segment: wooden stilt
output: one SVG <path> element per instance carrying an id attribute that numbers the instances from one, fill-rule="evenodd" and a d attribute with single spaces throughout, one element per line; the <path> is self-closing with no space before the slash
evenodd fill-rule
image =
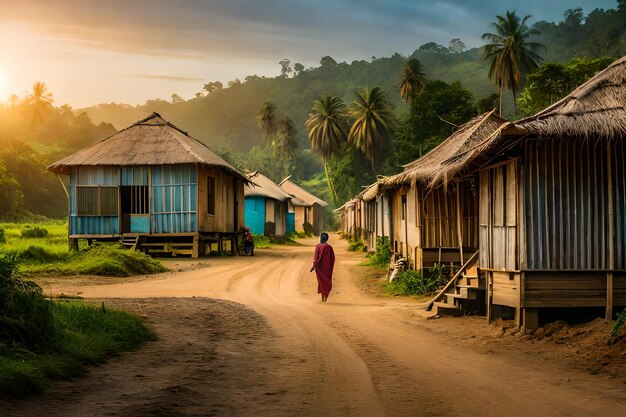
<path id="1" fill-rule="evenodd" d="M 613 317 L 613 273 L 607 273 L 607 286 L 606 301 L 606 305 L 605 320 L 610 321 Z"/>
<path id="2" fill-rule="evenodd" d="M 78 252 L 79 248 L 78 241 L 78 239 L 74 238 L 68 238 L 68 247 L 69 251 L 73 251 Z"/>
<path id="3" fill-rule="evenodd" d="M 525 330 L 535 330 L 539 327 L 538 320 L 538 309 L 534 308 L 522 308 L 522 313 L 523 319 L 522 328 Z"/>
<path id="4" fill-rule="evenodd" d="M 193 238 L 193 243 L 191 257 L 194 258 L 198 258 L 199 256 L 199 240 L 200 242 L 199 235 L 197 234 L 195 234 Z"/>

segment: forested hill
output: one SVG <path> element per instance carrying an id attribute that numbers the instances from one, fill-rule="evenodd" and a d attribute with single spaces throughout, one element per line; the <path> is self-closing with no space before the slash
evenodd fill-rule
<path id="1" fill-rule="evenodd" d="M 389 57 L 370 58 L 349 63 L 343 62 L 337 63 L 332 57 L 323 57 L 319 67 L 297 71 L 298 65 L 291 61 L 292 71 L 289 76 L 280 76 L 281 66 L 277 63 L 277 77 L 269 78 L 252 75 L 243 80 L 234 80 L 222 88 L 220 83 L 207 82 L 208 91 L 198 84 L 198 97 L 185 101 L 176 95 L 173 100 L 156 99 L 139 106 L 119 104 L 102 104 L 84 109 L 95 123 L 109 122 L 119 129 L 157 111 L 211 146 L 246 151 L 260 142 L 260 134 L 256 122 L 256 116 L 262 103 L 269 101 L 275 102 L 279 116 L 291 118 L 304 145 L 305 135 L 303 124 L 314 101 L 324 93 L 337 94 L 350 103 L 354 89 L 366 86 L 379 86 L 388 93 L 393 103 L 399 106 L 398 81 L 401 68 L 407 58 L 415 58 L 421 60 L 428 80 L 458 81 L 473 94 L 476 101 L 498 91 L 489 83 L 487 76 L 488 66 L 481 63 L 480 49 L 465 50 L 462 40 L 454 40 L 447 46 L 429 42 L 419 47 L 408 57 L 396 53 Z M 626 53 L 626 9 L 621 0 L 619 9 L 597 9 L 585 16 L 580 8 L 565 11 L 562 22 L 535 21 L 534 26 L 542 33 L 537 40 L 547 47 L 543 53 L 545 60 L 564 63 L 574 57 L 594 58 L 604 56 L 620 57 Z M 509 112 L 512 108 L 512 100 L 507 96 Z"/>
<path id="2" fill-rule="evenodd" d="M 310 112 L 313 102 L 326 92 L 343 97 L 346 102 L 352 102 L 353 90 L 367 86 L 378 86 L 387 92 L 393 104 L 399 106 L 401 102 L 398 89 L 400 71 L 407 58 L 397 53 L 389 57 L 338 63 L 331 57 L 322 57 L 320 67 L 303 70 L 290 77 L 279 76 L 272 78 L 249 76 L 242 82 L 231 82 L 229 87 L 217 88 L 210 92 L 203 90 L 201 96 L 185 101 L 150 100 L 146 104 L 135 107 L 121 104 L 102 104 L 84 109 L 95 123 L 105 120 L 120 129 L 156 110 L 174 123 L 189 131 L 193 136 L 206 142 L 209 146 L 230 148 L 239 151 L 246 151 L 260 142 L 260 133 L 256 121 L 256 117 L 262 104 L 267 101 L 275 103 L 279 117 L 288 117 L 292 119 L 301 139 L 304 139 L 304 122 Z M 423 61 L 427 78 L 453 81 L 462 78 L 463 82 L 478 98 L 496 92 L 486 77 L 486 67 L 479 62 L 477 49 L 465 52 L 445 55 L 421 51 L 417 51 L 412 55 Z M 277 73 L 281 72 L 277 62 Z"/>

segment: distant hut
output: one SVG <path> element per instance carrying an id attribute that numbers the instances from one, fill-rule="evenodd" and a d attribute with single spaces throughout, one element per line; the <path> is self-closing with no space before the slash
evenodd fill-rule
<path id="1" fill-rule="evenodd" d="M 187 133 L 165 120 L 157 112 L 92 146 L 77 152 L 49 166 L 48 170 L 60 174 L 69 175 L 69 247 L 77 247 L 78 239 L 121 239 L 127 245 L 152 253 L 190 254 L 195 257 L 205 253 L 205 244 L 215 243 L 220 251 L 224 241 L 229 241 L 232 252 L 237 250 L 237 235 L 244 219 L 244 185 L 249 182 L 248 178 Z"/>
<path id="2" fill-rule="evenodd" d="M 384 178 L 379 181 L 379 195 L 386 189 L 392 210 L 391 240 L 392 250 L 397 256 L 408 258 L 409 267 L 419 270 L 432 267 L 436 264 L 460 266 L 467 262 L 478 249 L 478 201 L 477 178 L 475 174 L 469 174 L 444 183 L 444 181 L 432 182 L 431 177 L 440 167 L 442 162 L 459 152 L 463 152 L 479 144 L 496 131 L 505 121 L 492 111 L 476 117 L 462 126 L 435 148 L 422 157 L 406 165 L 404 171 L 394 176 Z"/>
<path id="3" fill-rule="evenodd" d="M 317 197 L 296 184 L 287 177 L 278 185 L 281 189 L 292 196 L 291 203 L 289 209 L 294 217 L 294 225 L 295 231 L 299 232 L 312 233 L 319 236 L 324 230 L 324 208 L 328 206 L 326 202 Z"/>
<path id="4" fill-rule="evenodd" d="M 244 215 L 245 223 L 250 229 L 253 234 L 258 234 L 269 236 L 284 237 L 287 233 L 287 219 L 288 207 L 291 197 L 276 184 L 265 176 L 258 172 L 247 175 L 253 183 L 246 185 L 244 190 L 245 200 L 245 211 Z"/>
<path id="5" fill-rule="evenodd" d="M 488 282 L 489 317 L 500 317 L 512 308 L 519 325 L 535 329 L 542 321 L 541 314 L 549 309 L 582 308 L 602 308 L 607 319 L 612 318 L 617 306 L 626 307 L 626 56 L 609 66 L 560 101 L 531 117 L 501 126 L 493 135 L 472 147 L 458 152 L 446 161 L 432 177 L 434 181 L 450 181 L 479 169 L 480 267 Z"/>

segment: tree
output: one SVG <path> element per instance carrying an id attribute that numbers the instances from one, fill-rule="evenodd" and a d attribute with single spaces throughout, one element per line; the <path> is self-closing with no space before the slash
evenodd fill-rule
<path id="1" fill-rule="evenodd" d="M 214 81 L 204 85 L 203 90 L 207 91 L 207 94 L 210 94 L 216 91 L 222 90 L 223 88 L 223 84 L 219 81 Z"/>
<path id="2" fill-rule="evenodd" d="M 483 33 L 482 39 L 491 42 L 484 46 L 483 55 L 483 62 L 490 61 L 489 78 L 494 84 L 500 88 L 500 105 L 499 113 L 502 114 L 502 97 L 504 89 L 511 90 L 515 101 L 516 92 L 521 88 L 525 75 L 537 67 L 542 58 L 538 54 L 538 49 L 545 48 L 542 44 L 529 41 L 530 37 L 539 35 L 539 30 L 527 28 L 526 22 L 532 16 L 528 15 L 521 19 L 513 12 L 507 11 L 504 16 L 496 15 L 496 22 L 492 23 L 495 33 Z"/>
<path id="3" fill-rule="evenodd" d="M 174 92 L 171 96 L 171 100 L 173 104 L 180 103 L 184 102 L 185 100 L 177 94 L 175 93 Z"/>
<path id="4" fill-rule="evenodd" d="M 52 106 L 53 98 L 52 94 L 47 91 L 47 86 L 42 82 L 36 82 L 33 86 L 32 92 L 27 97 L 25 101 L 29 108 L 34 122 L 42 122 L 45 115 L 51 110 Z"/>
<path id="5" fill-rule="evenodd" d="M 410 57 L 406 62 L 402 69 L 400 76 L 400 81 L 399 85 L 400 89 L 400 94 L 406 103 L 412 102 L 416 94 L 420 92 L 424 86 L 425 78 L 423 67 L 419 60 Z"/>
<path id="6" fill-rule="evenodd" d="M 330 68 L 335 67 L 337 66 L 337 62 L 331 57 L 329 56 L 325 56 L 321 58 L 320 63 L 322 68 Z"/>
<path id="7" fill-rule="evenodd" d="M 380 87 L 376 87 L 370 88 L 368 87 L 363 90 L 355 92 L 355 99 L 349 113 L 355 120 L 349 132 L 348 139 L 356 148 L 360 150 L 371 163 L 372 171 L 376 176 L 375 163 L 376 157 L 380 154 L 385 144 L 389 145 L 392 132 L 393 115 L 387 95 Z"/>
<path id="8" fill-rule="evenodd" d="M 259 114 L 257 117 L 257 122 L 261 130 L 263 140 L 267 144 L 272 144 L 275 139 L 275 136 L 277 132 L 277 128 L 276 107 L 274 103 L 270 101 L 263 103 L 260 109 Z"/>
<path id="9" fill-rule="evenodd" d="M 304 71 L 304 67 L 303 64 L 299 63 L 295 63 L 294 66 L 294 72 L 298 75 Z"/>
<path id="10" fill-rule="evenodd" d="M 289 67 L 290 61 L 290 60 L 286 58 L 283 58 L 279 63 L 281 66 L 281 76 L 285 77 L 289 76 L 287 75 L 292 72 L 292 70 L 290 66 Z"/>
<path id="11" fill-rule="evenodd" d="M 286 118 L 278 121 L 277 134 L 277 138 L 275 146 L 275 150 L 279 157 L 283 162 L 283 166 L 282 177 L 284 178 L 288 176 L 293 162 L 299 153 L 299 146 L 297 138 L 297 133 L 292 118 Z"/>
<path id="12" fill-rule="evenodd" d="M 228 87 L 231 88 L 236 87 L 241 85 L 242 83 L 239 78 L 235 78 L 235 79 L 228 82 Z"/>
<path id="13" fill-rule="evenodd" d="M 584 19 L 583 9 L 580 6 L 574 9 L 570 9 L 566 10 L 563 14 L 564 19 L 563 24 L 569 28 L 579 28 L 581 25 Z"/>
<path id="14" fill-rule="evenodd" d="M 459 54 L 465 51 L 466 46 L 465 45 L 459 38 L 453 38 L 450 42 L 448 48 L 449 52 L 455 54 Z"/>
<path id="15" fill-rule="evenodd" d="M 315 101 L 312 110 L 305 124 L 312 150 L 322 158 L 324 168 L 328 184 L 333 200 L 337 204 L 337 194 L 331 178 L 328 161 L 331 156 L 340 150 L 347 137 L 345 129 L 346 107 L 342 99 L 338 97 L 325 94 Z"/>
<path id="16" fill-rule="evenodd" d="M 428 43 L 421 45 L 418 49 L 418 51 L 423 53 L 430 54 L 445 54 L 451 52 L 445 46 L 438 44 L 434 42 L 428 42 Z"/>

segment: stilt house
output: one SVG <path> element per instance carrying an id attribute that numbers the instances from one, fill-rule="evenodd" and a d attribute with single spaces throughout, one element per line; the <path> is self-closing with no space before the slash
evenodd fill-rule
<path id="1" fill-rule="evenodd" d="M 278 185 L 282 190 L 292 196 L 290 208 L 294 214 L 294 225 L 295 231 L 299 232 L 312 233 L 319 236 L 324 230 L 324 210 L 328 205 L 327 203 L 296 184 L 287 177 Z"/>
<path id="2" fill-rule="evenodd" d="M 480 270 L 487 280 L 489 317 L 497 317 L 512 309 L 519 324 L 526 328 L 536 328 L 542 321 L 542 314 L 564 308 L 584 308 L 602 310 L 607 319 L 613 318 L 616 311 L 626 304 L 626 56 L 596 75 L 563 99 L 532 117 L 504 125 L 488 138 L 473 147 L 462 149 L 446 161 L 432 177 L 434 182 L 443 181 L 453 182 L 471 172 L 479 172 L 479 232 Z"/>
<path id="3" fill-rule="evenodd" d="M 77 239 L 121 239 L 129 246 L 153 253 L 189 254 L 195 257 L 203 254 L 210 243 L 215 243 L 221 251 L 223 242 L 228 241 L 233 252 L 237 249 L 237 236 L 244 220 L 244 185 L 250 182 L 248 178 L 187 133 L 165 120 L 157 112 L 148 117 L 88 148 L 79 151 L 49 166 L 49 171 L 69 176 L 69 247 L 77 247 Z"/>
<path id="4" fill-rule="evenodd" d="M 470 149 L 480 143 L 496 131 L 505 121 L 492 111 L 477 117 L 462 126 L 454 133 L 435 148 L 422 157 L 404 167 L 404 171 L 394 176 L 384 178 L 379 181 L 379 196 L 386 190 L 390 199 L 392 218 L 390 232 L 392 250 L 397 256 L 407 258 L 410 268 L 419 270 L 432 267 L 437 264 L 460 266 L 467 262 L 478 249 L 478 191 L 477 176 L 473 174 L 459 177 L 444 184 L 442 180 L 436 183 L 430 182 L 432 174 L 440 168 L 441 163 L 454 154 Z"/>
<path id="5" fill-rule="evenodd" d="M 246 185 L 244 190 L 245 200 L 245 210 L 244 217 L 246 226 L 248 226 L 253 234 L 260 234 L 268 236 L 284 237 L 287 233 L 287 220 L 288 206 L 291 199 L 291 196 L 285 192 L 276 184 L 268 178 L 257 171 L 247 176 L 254 183 Z"/>

